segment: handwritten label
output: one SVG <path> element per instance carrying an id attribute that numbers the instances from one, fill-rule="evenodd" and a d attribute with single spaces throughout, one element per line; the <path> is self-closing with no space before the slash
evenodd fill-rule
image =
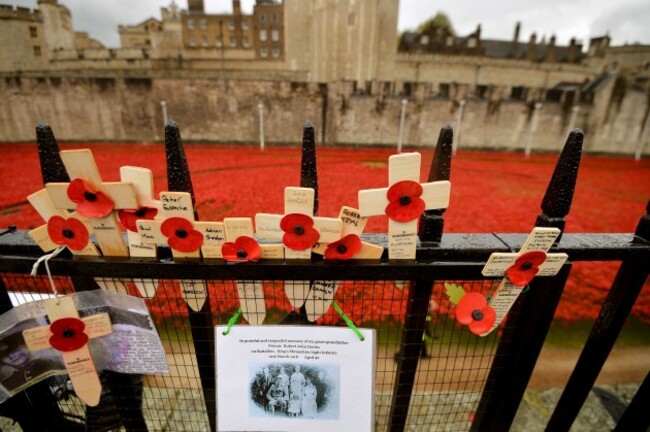
<path id="1" fill-rule="evenodd" d="M 488 334 L 498 327 L 513 305 L 523 290 L 523 287 L 519 287 L 515 285 L 506 278 L 504 278 L 496 290 L 489 304 L 496 311 L 496 318 L 491 330 L 480 336 L 484 336 Z"/>
<path id="2" fill-rule="evenodd" d="M 354 234 L 361 235 L 365 226 L 367 222 L 367 218 L 362 218 L 359 210 L 351 207 L 343 206 L 339 214 L 339 219 L 341 219 L 343 225 L 342 228 L 342 236 L 345 236 L 349 234 Z"/>
<path id="3" fill-rule="evenodd" d="M 192 204 L 191 196 L 189 193 L 175 192 L 161 192 L 160 196 L 163 212 L 167 218 L 170 217 L 182 217 L 194 222 L 194 214 Z"/>
<path id="4" fill-rule="evenodd" d="M 183 297 L 189 306 L 195 311 L 201 310 L 207 296 L 207 288 L 203 280 L 180 280 L 180 286 L 181 292 Z"/>
<path id="5" fill-rule="evenodd" d="M 243 315 L 247 322 L 252 325 L 261 325 L 266 316 L 266 312 L 263 288 L 261 281 L 237 281 L 237 290 L 239 297 Z"/>
<path id="6" fill-rule="evenodd" d="M 493 253 L 489 258 L 486 264 L 482 270 L 483 276 L 490 277 L 502 276 L 506 271 L 509 267 L 513 265 L 518 255 L 511 253 Z"/>
<path id="7" fill-rule="evenodd" d="M 311 216 L 313 215 L 314 195 L 314 190 L 310 188 L 305 188 L 287 187 L 285 190 L 285 214 L 300 213 Z"/>
<path id="8" fill-rule="evenodd" d="M 568 255 L 564 253 L 558 253 L 556 254 L 548 254 L 546 260 L 539 268 L 538 276 L 552 276 L 557 274 L 564 264 L 568 258 Z"/>
<path id="9" fill-rule="evenodd" d="M 313 322 L 320 318 L 329 308 L 335 296 L 338 286 L 338 281 L 314 281 L 305 304 L 305 308 L 309 321 Z"/>
<path id="10" fill-rule="evenodd" d="M 561 231 L 556 228 L 551 228 L 535 227 L 520 250 L 520 254 L 537 250 L 546 252 L 551 248 Z"/>
<path id="11" fill-rule="evenodd" d="M 225 231 L 227 240 L 233 242 L 240 236 L 244 236 L 253 237 L 253 224 L 251 218 L 225 218 L 224 221 Z"/>
<path id="12" fill-rule="evenodd" d="M 400 223 L 389 220 L 389 259 L 415 259 L 416 255 L 416 248 L 418 239 L 416 230 L 417 226 L 417 220 L 405 223 Z"/>

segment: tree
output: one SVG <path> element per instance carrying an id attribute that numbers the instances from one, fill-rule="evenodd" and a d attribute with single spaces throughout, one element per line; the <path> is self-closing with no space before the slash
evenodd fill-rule
<path id="1" fill-rule="evenodd" d="M 457 35 L 450 20 L 448 16 L 443 12 L 437 12 L 435 16 L 426 21 L 419 26 L 417 30 L 419 34 L 432 28 L 438 28 L 445 29 L 453 36 Z"/>

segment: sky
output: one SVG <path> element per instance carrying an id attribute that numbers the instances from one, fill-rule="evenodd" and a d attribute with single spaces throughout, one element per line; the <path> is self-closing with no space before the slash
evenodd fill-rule
<path id="1" fill-rule="evenodd" d="M 558 44 L 566 45 L 573 36 L 587 45 L 590 37 L 609 34 L 614 45 L 639 42 L 650 45 L 650 1 L 645 0 L 439 0 L 401 0 L 400 5 L 398 27 L 399 31 L 414 29 L 423 21 L 441 11 L 447 13 L 458 35 L 470 34 L 480 22 L 482 29 L 482 38 L 511 40 L 516 22 L 521 21 L 520 41 L 528 41 L 530 34 L 536 32 L 539 40 L 544 36 L 556 35 Z M 169 5 L 170 0 L 58 0 L 72 11 L 75 30 L 89 32 L 91 37 L 97 39 L 108 47 L 119 47 L 117 25 L 130 25 L 139 23 L 150 17 L 160 18 L 160 7 Z M 226 12 L 231 10 L 232 0 L 204 0 L 206 12 Z M 36 8 L 36 0 L 0 0 L 0 3 Z M 241 0 L 243 13 L 251 13 L 254 0 Z M 187 0 L 175 0 L 182 9 L 187 8 Z"/>

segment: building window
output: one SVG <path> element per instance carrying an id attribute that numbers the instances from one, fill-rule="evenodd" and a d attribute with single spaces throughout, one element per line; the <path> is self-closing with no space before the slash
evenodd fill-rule
<path id="1" fill-rule="evenodd" d="M 355 22 L 355 14 L 354 12 L 350 12 L 348 16 L 348 25 L 350 26 L 354 26 Z"/>
<path id="2" fill-rule="evenodd" d="M 208 45 L 207 37 L 205 36 L 201 36 L 201 42 L 202 46 L 207 47 Z"/>
<path id="3" fill-rule="evenodd" d="M 242 40 L 242 44 L 244 48 L 246 48 L 250 47 L 249 37 L 244 36 Z"/>
<path id="4" fill-rule="evenodd" d="M 42 55 L 41 49 L 40 46 L 33 46 L 34 56 L 39 57 Z"/>
<path id="5" fill-rule="evenodd" d="M 247 20 L 243 20 L 245 21 L 242 21 L 241 25 L 243 30 L 248 30 L 249 28 L 249 22 Z"/>
<path id="6" fill-rule="evenodd" d="M 205 30 L 207 26 L 206 19 L 200 19 L 199 24 L 200 29 Z"/>
<path id="7" fill-rule="evenodd" d="M 222 36 L 217 36 L 215 40 L 216 46 L 218 47 L 222 47 L 223 45 L 223 41 Z"/>
<path id="8" fill-rule="evenodd" d="M 474 37 L 470 38 L 469 38 L 467 42 L 467 47 L 472 48 L 476 47 L 477 46 L 477 42 L 476 38 L 472 38 Z"/>
<path id="9" fill-rule="evenodd" d="M 428 44 L 430 40 L 428 35 L 422 35 L 422 37 L 420 39 L 420 43 L 423 45 L 428 45 Z"/>
<path id="10" fill-rule="evenodd" d="M 280 49 L 278 48 L 273 48 L 272 51 L 272 56 L 276 58 L 280 56 Z"/>
<path id="11" fill-rule="evenodd" d="M 275 13 L 273 13 L 272 16 L 272 21 L 273 23 L 277 23 L 278 21 L 278 15 Z"/>
<path id="12" fill-rule="evenodd" d="M 266 19 L 265 14 L 260 14 L 259 17 L 259 21 L 261 22 L 265 22 Z"/>
<path id="13" fill-rule="evenodd" d="M 262 47 L 260 50 L 260 56 L 263 57 L 267 57 L 268 55 L 268 51 L 266 47 Z"/>
<path id="14" fill-rule="evenodd" d="M 149 39 L 145 39 L 145 45 L 150 46 L 151 46 L 151 41 Z"/>
<path id="15" fill-rule="evenodd" d="M 191 30 L 194 29 L 194 20 L 192 19 L 188 19 L 187 22 L 187 28 Z"/>
<path id="16" fill-rule="evenodd" d="M 237 45 L 237 41 L 235 37 L 231 36 L 229 39 L 229 43 L 230 47 L 236 47 Z"/>
<path id="17" fill-rule="evenodd" d="M 228 25 L 228 26 L 230 30 L 234 30 L 235 28 L 235 21 L 233 20 L 229 20 Z"/>
<path id="18" fill-rule="evenodd" d="M 267 31 L 265 29 L 261 29 L 259 33 L 259 37 L 260 41 L 266 41 L 267 39 Z"/>
<path id="19" fill-rule="evenodd" d="M 36 38 L 37 36 L 37 28 L 35 26 L 31 26 L 29 27 L 30 35 L 32 38 Z"/>
<path id="20" fill-rule="evenodd" d="M 189 39 L 189 45 L 193 47 L 194 46 L 196 46 L 196 41 L 194 36 L 191 36 Z"/>
<path id="21" fill-rule="evenodd" d="M 271 37 L 272 41 L 276 42 L 279 41 L 279 31 L 277 30 L 272 30 L 271 33 Z"/>

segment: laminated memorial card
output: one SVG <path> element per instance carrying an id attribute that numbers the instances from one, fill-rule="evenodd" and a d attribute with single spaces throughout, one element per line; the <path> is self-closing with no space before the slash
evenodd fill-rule
<path id="1" fill-rule="evenodd" d="M 376 341 L 374 329 L 359 329 L 362 338 L 349 328 L 326 327 L 270 326 L 217 326 L 215 330 L 217 369 L 217 430 L 222 431 L 328 431 L 337 430 L 372 431 L 374 422 L 373 403 Z"/>

